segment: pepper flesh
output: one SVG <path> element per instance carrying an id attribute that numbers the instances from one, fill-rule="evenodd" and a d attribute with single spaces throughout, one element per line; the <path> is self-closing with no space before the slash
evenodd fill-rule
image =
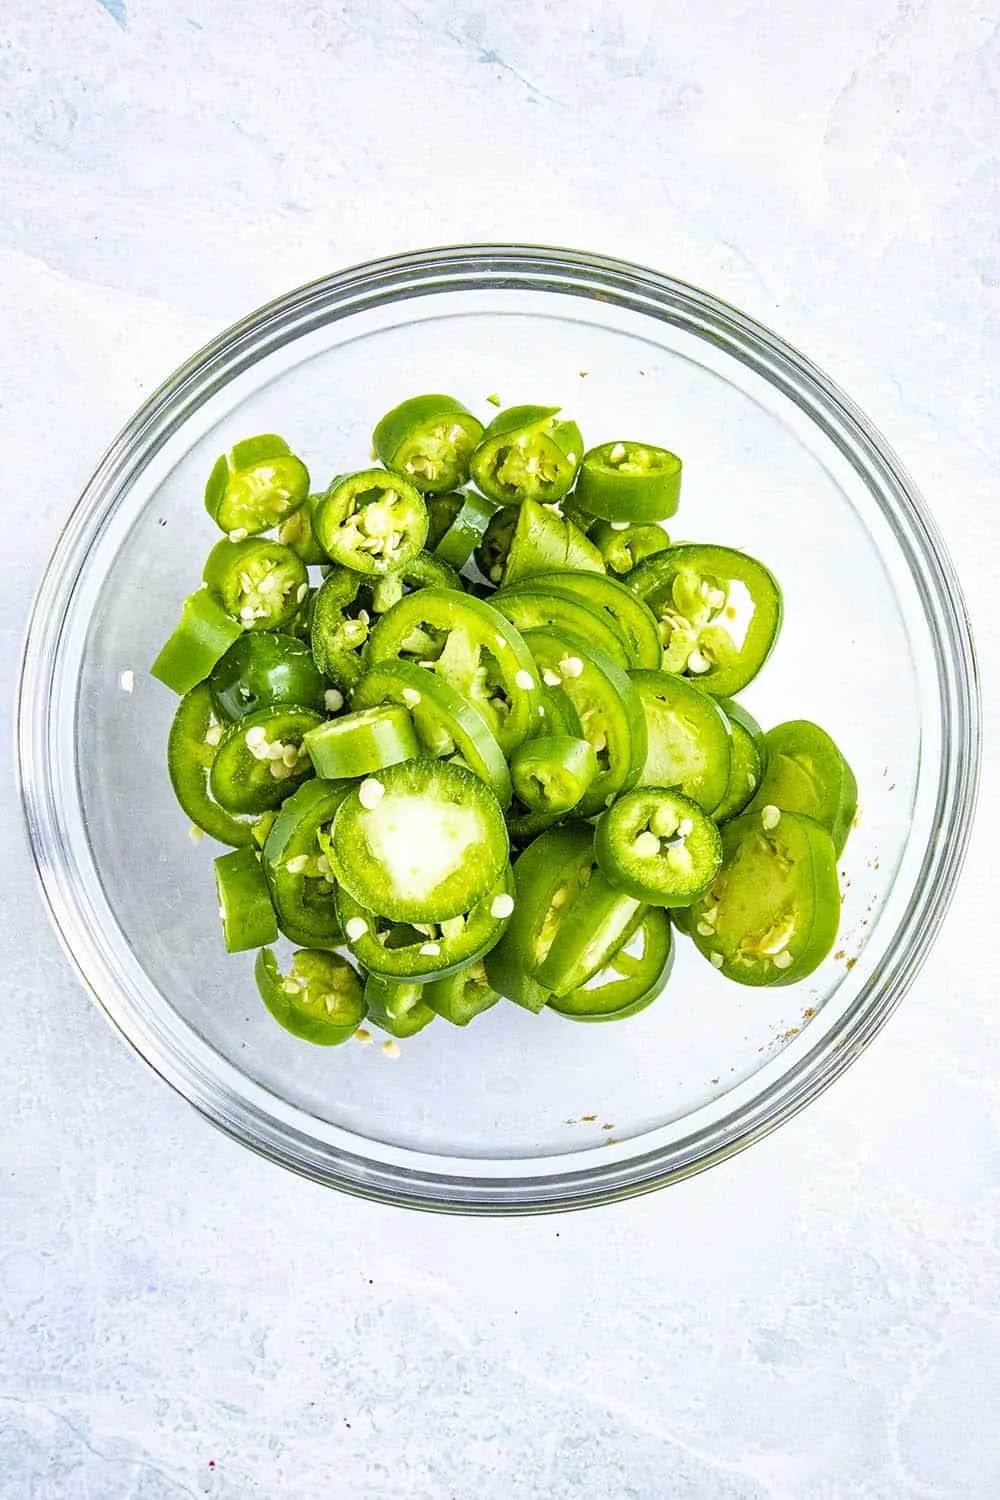
<path id="1" fill-rule="evenodd" d="M 377 469 L 369 469 L 335 479 L 316 505 L 312 523 L 316 537 L 331 560 L 362 574 L 370 576 L 397 571 L 424 547 L 428 525 L 426 505 L 418 489 L 401 475 Z"/>
<path id="2" fill-rule="evenodd" d="M 305 562 L 289 548 L 267 539 L 253 538 L 238 542 L 223 538 L 208 555 L 203 574 L 206 586 L 227 612 L 247 630 L 269 630 L 288 625 L 294 618 L 308 591 L 308 575 Z"/>
<path id="3" fill-rule="evenodd" d="M 271 1014 L 285 1030 L 300 1039 L 324 1046 L 340 1045 L 352 1037 L 367 1015 L 362 983 L 355 969 L 340 955 L 325 951 L 299 950 L 294 953 L 288 976 L 282 976 L 273 949 L 261 948 L 255 964 L 255 977 L 261 998 Z"/>
<path id="4" fill-rule="evenodd" d="M 308 495 L 309 475 L 305 465 L 293 454 L 284 440 L 273 433 L 242 440 L 216 461 L 206 486 L 204 506 L 225 533 L 237 531 L 246 536 L 269 530 L 302 505 Z"/>
<path id="5" fill-rule="evenodd" d="M 312 949 L 333 947 L 343 941 L 335 900 L 336 882 L 319 835 L 328 827 L 349 788 L 347 784 L 316 778 L 305 782 L 283 804 L 272 825 L 263 846 L 262 864 L 281 931 L 292 941 Z"/>
<path id="6" fill-rule="evenodd" d="M 617 440 L 591 449 L 584 455 L 574 495 L 575 503 L 587 513 L 607 520 L 647 523 L 665 520 L 676 513 L 680 497 L 682 462 L 676 455 L 655 445 L 627 440 Z"/>
<path id="7" fill-rule="evenodd" d="M 353 957 L 371 973 L 389 979 L 422 982 L 444 978 L 481 959 L 500 939 L 509 921 L 514 889 L 512 873 L 507 865 L 493 888 L 468 911 L 438 922 L 402 923 L 385 918 L 358 903 L 345 889 L 337 890 L 338 915 Z"/>
<path id="8" fill-rule="evenodd" d="M 582 437 L 575 422 L 557 420 L 559 409 L 527 405 L 504 409 L 491 421 L 470 460 L 471 477 L 481 492 L 497 504 L 520 504 L 526 500 L 539 500 L 546 503 L 558 502 L 572 487 L 580 465 L 583 451 Z"/>
<path id="9" fill-rule="evenodd" d="M 220 741 L 210 770 L 210 786 L 213 798 L 228 811 L 236 813 L 260 813 L 278 806 L 313 769 L 302 743 L 306 732 L 323 721 L 319 713 L 293 705 L 273 705 L 247 715 L 226 729 Z"/>
<path id="10" fill-rule="evenodd" d="M 168 771 L 175 796 L 182 809 L 195 826 L 223 843 L 238 847 L 253 844 L 255 821 L 235 816 L 217 803 L 210 791 L 211 771 L 224 728 L 214 713 L 208 683 L 203 681 L 184 696 L 177 708 L 168 737 L 167 758 Z"/>
<path id="11" fill-rule="evenodd" d="M 663 907 L 689 906 L 712 884 L 722 863 L 722 845 L 717 826 L 693 800 L 663 788 L 642 787 L 619 797 L 598 821 L 595 832 L 595 856 L 602 873 L 613 886 L 644 902 Z"/>
<path id="12" fill-rule="evenodd" d="M 673 957 L 671 923 L 665 911 L 657 907 L 650 907 L 633 937 L 610 958 L 606 966 L 581 986 L 549 1001 L 548 1008 L 567 1018 L 584 1022 L 605 1022 L 630 1018 L 645 1009 L 662 993 L 670 974 Z"/>
<path id="13" fill-rule="evenodd" d="M 830 832 L 838 857 L 842 852 L 857 810 L 857 784 L 851 769 L 839 748 L 825 731 L 809 721 L 797 720 L 778 725 L 764 735 L 765 768 L 757 790 L 746 811 L 760 811 L 766 806 L 775 806 L 783 811 L 801 813 L 814 819 Z"/>
<path id="14" fill-rule="evenodd" d="M 627 575 L 641 562 L 665 550 L 671 545 L 669 535 L 661 526 L 654 524 L 628 524 L 624 526 L 602 521 L 595 524 L 589 534 L 594 545 L 598 547 L 608 571 L 620 576 Z"/>
<path id="15" fill-rule="evenodd" d="M 187 598 L 182 608 L 181 621 L 161 649 L 150 669 L 151 674 L 177 694 L 187 693 L 206 678 L 242 632 L 242 627 L 233 620 L 207 590 L 202 589 Z"/>
<path id="16" fill-rule="evenodd" d="M 424 985 L 422 998 L 435 1013 L 453 1025 L 465 1027 L 476 1017 L 497 1004 L 501 997 L 488 983 L 481 960 L 449 976 Z"/>
<path id="17" fill-rule="evenodd" d="M 408 398 L 384 415 L 373 430 L 373 449 L 386 468 L 402 474 L 419 490 L 428 494 L 443 493 L 465 484 L 469 477 L 469 460 L 484 431 L 483 424 L 459 401 L 446 395 L 430 394 Z"/>
<path id="18" fill-rule="evenodd" d="M 212 670 L 209 683 L 213 706 L 221 718 L 233 722 L 249 713 L 277 704 L 290 703 L 319 710 L 324 708 L 325 684 L 313 661 L 309 645 L 296 637 L 276 632 L 250 632 L 239 636 Z"/>
<path id="19" fill-rule="evenodd" d="M 527 742 L 516 751 L 511 763 L 511 771 L 514 787 L 521 802 L 530 810 L 559 816 L 577 806 L 597 776 L 598 764 L 595 752 L 587 739 L 567 736 L 545 736 Z"/>
<path id="20" fill-rule="evenodd" d="M 521 579 L 574 570 L 604 573 L 604 563 L 599 551 L 577 527 L 556 511 L 531 499 L 525 499 L 518 511 L 503 569 L 502 582 L 504 587 Z"/>
<path id="21" fill-rule="evenodd" d="M 219 910 L 226 950 L 230 953 L 247 951 L 276 941 L 278 934 L 277 921 L 259 856 L 252 847 L 243 847 L 216 858 L 214 865 Z"/>
<path id="22" fill-rule="evenodd" d="M 663 671 L 633 672 L 630 680 L 638 695 L 647 731 L 648 751 L 638 779 L 639 785 L 674 788 L 696 801 L 707 812 L 713 812 L 727 791 L 731 761 L 731 731 L 728 719 L 713 699 L 687 680 Z"/>

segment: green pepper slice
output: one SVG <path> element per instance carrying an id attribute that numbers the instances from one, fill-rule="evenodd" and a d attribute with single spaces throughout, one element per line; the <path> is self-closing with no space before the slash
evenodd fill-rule
<path id="1" fill-rule="evenodd" d="M 242 440 L 216 461 L 206 485 L 205 506 L 212 519 L 237 542 L 249 535 L 269 530 L 304 503 L 309 490 L 309 475 L 305 465 L 293 454 L 284 440 L 273 433 Z"/>
<path id="2" fill-rule="evenodd" d="M 598 775 L 597 755 L 587 739 L 567 736 L 544 736 L 527 742 L 516 750 L 511 763 L 511 774 L 514 787 L 520 800 L 528 810 L 558 816 L 576 807 Z"/>
<path id="3" fill-rule="evenodd" d="M 583 1022 L 615 1021 L 632 1017 L 648 1007 L 663 991 L 672 969 L 673 951 L 671 924 L 665 910 L 650 906 L 632 939 L 615 953 L 606 966 L 579 988 L 549 1000 L 548 1008 L 567 1018 Z"/>
<path id="4" fill-rule="evenodd" d="M 726 791 L 721 801 L 713 811 L 712 816 L 717 823 L 725 822 L 743 811 L 753 796 L 762 776 L 765 752 L 761 727 L 743 706 L 729 699 L 717 700 L 729 720 L 731 732 L 731 753 L 729 778 Z"/>
<path id="5" fill-rule="evenodd" d="M 524 638 L 535 659 L 544 683 L 554 689 L 557 682 L 577 711 L 584 737 L 590 742 L 598 760 L 598 774 L 578 806 L 579 815 L 587 818 L 602 810 L 619 793 L 632 787 L 638 780 L 647 756 L 647 729 L 641 701 L 631 678 L 616 662 L 568 631 L 553 628 L 527 631 Z"/>
<path id="6" fill-rule="evenodd" d="M 236 817 L 219 805 L 210 792 L 211 770 L 225 729 L 215 715 L 207 682 L 202 682 L 183 697 L 174 716 L 168 738 L 167 755 L 168 771 L 175 796 L 182 809 L 196 827 L 223 843 L 238 847 L 253 844 L 255 822 Z"/>
<path id="7" fill-rule="evenodd" d="M 318 494 L 308 495 L 306 502 L 277 527 L 277 541 L 289 547 L 308 565 L 317 566 L 328 562 L 327 556 L 316 537 L 312 522 L 314 511 L 322 496 Z"/>
<path id="8" fill-rule="evenodd" d="M 352 706 L 355 710 L 375 707 L 386 702 L 402 704 L 410 713 L 421 751 L 427 757 L 449 759 L 456 756 L 490 787 L 502 807 L 509 805 L 512 793 L 510 772 L 500 746 L 481 714 L 461 697 L 447 681 L 427 669 L 400 660 L 383 662 L 370 668 L 358 684 L 352 698 Z"/>
<path id="9" fill-rule="evenodd" d="M 302 742 L 318 775 L 330 780 L 362 777 L 420 755 L 420 747 L 408 709 L 398 705 L 384 705 L 345 714 L 310 730 Z"/>
<path id="10" fill-rule="evenodd" d="M 673 546 L 637 567 L 628 577 L 628 586 L 640 596 L 658 617 L 663 650 L 663 670 L 695 678 L 706 692 L 728 697 L 742 689 L 759 672 L 774 646 L 782 620 L 782 595 L 776 579 L 763 564 L 748 555 L 726 547 L 693 543 Z"/>
<path id="11" fill-rule="evenodd" d="M 444 529 L 433 536 L 429 530 L 427 546 L 437 557 L 457 569 L 463 568 L 482 539 L 495 509 L 493 504 L 473 491 L 460 495 L 443 497 L 448 500 L 458 500 L 458 505 Z M 429 502 L 429 511 L 434 512 L 436 501 Z M 446 512 L 438 511 L 434 517 L 443 516 Z"/>
<path id="12" fill-rule="evenodd" d="M 635 525 L 630 523 L 601 521 L 595 524 L 590 534 L 592 540 L 598 548 L 609 571 L 620 576 L 629 574 L 638 564 L 665 550 L 671 545 L 669 535 L 657 524 Z"/>
<path id="13" fill-rule="evenodd" d="M 208 680 L 214 709 L 221 719 L 234 722 L 249 713 L 281 703 L 290 703 L 322 711 L 325 706 L 326 685 L 315 665 L 308 643 L 290 635 L 274 632 L 249 632 L 239 636 L 214 667 Z"/>
<path id="14" fill-rule="evenodd" d="M 447 977 L 424 984 L 422 1000 L 439 1016 L 453 1025 L 465 1027 L 475 1018 L 498 1003 L 501 996 L 488 984 L 483 964 L 480 960 Z"/>
<path id="15" fill-rule="evenodd" d="M 771 804 L 784 811 L 805 814 L 821 824 L 830 833 L 838 857 L 842 852 L 857 810 L 857 783 L 848 763 L 830 736 L 811 721 L 798 720 L 780 724 L 764 735 L 766 765 L 759 786 L 746 811 L 756 812 Z"/>
<path id="16" fill-rule="evenodd" d="M 508 505 L 496 509 L 490 519 L 481 540 L 474 549 L 475 562 L 485 580 L 495 585 L 501 585 L 514 534 L 519 518 L 520 506 Z"/>
<path id="17" fill-rule="evenodd" d="M 494 887 L 508 859 L 508 838 L 501 808 L 486 784 L 467 769 L 447 762 L 416 760 L 390 766 L 351 790 L 336 813 L 332 828 L 331 862 L 340 885 L 361 905 L 397 922 L 439 922 L 469 911 Z"/>
<path id="18" fill-rule="evenodd" d="M 258 852 L 250 847 L 243 847 L 216 858 L 214 864 L 220 918 L 227 953 L 235 953 L 261 947 L 277 940 L 279 928 Z"/>
<path id="19" fill-rule="evenodd" d="M 277 806 L 314 770 L 302 741 L 308 731 L 323 722 L 320 714 L 304 707 L 280 704 L 257 710 L 229 726 L 223 734 L 210 769 L 210 787 L 213 798 L 227 811 L 235 813 L 260 813 Z"/>
<path id="20" fill-rule="evenodd" d="M 253 538 L 235 543 L 225 537 L 213 547 L 206 562 L 203 575 L 206 586 L 228 613 L 248 630 L 273 630 L 290 624 L 309 592 L 307 566 L 290 548 L 266 539 Z"/>
<path id="21" fill-rule="evenodd" d="M 423 985 L 413 982 L 392 980 L 370 972 L 365 985 L 364 996 L 369 1020 L 395 1038 L 406 1039 L 418 1033 L 436 1018 L 436 1012 L 425 1002 Z"/>
<path id="22" fill-rule="evenodd" d="M 184 603 L 180 622 L 161 649 L 150 669 L 151 674 L 174 692 L 181 694 L 187 693 L 207 677 L 216 664 L 242 632 L 242 627 L 233 620 L 205 588 L 188 597 Z"/>
<path id="23" fill-rule="evenodd" d="M 431 587 L 452 589 L 461 592 L 462 582 L 456 569 L 443 559 L 426 550 L 422 550 L 395 572 L 380 577 L 371 583 L 371 609 L 376 614 L 385 613 L 402 598 L 406 588 L 412 591 Z"/>
<path id="24" fill-rule="evenodd" d="M 722 844 L 717 826 L 692 799 L 664 788 L 643 787 L 622 795 L 599 819 L 595 831 L 595 858 L 608 883 L 639 900 L 662 907 L 683 907 L 695 901 L 715 880 L 722 862 Z"/>
<path id="25" fill-rule="evenodd" d="M 612 885 L 594 865 L 584 886 L 558 917 L 554 934 L 546 955 L 534 975 L 536 982 L 558 996 L 577 989 L 607 965 L 617 951 L 629 941 L 639 927 L 647 910 L 647 905 Z"/>
<path id="26" fill-rule="evenodd" d="M 315 535 L 331 560 L 366 576 L 375 576 L 398 570 L 424 547 L 428 525 L 426 505 L 418 489 L 398 474 L 376 469 L 369 469 L 335 479 L 316 505 L 312 519 Z"/>
<path id="27" fill-rule="evenodd" d="M 439 494 L 459 487 L 468 481 L 470 456 L 484 434 L 483 424 L 461 403 L 448 395 L 428 394 L 406 399 L 382 417 L 374 429 L 373 447 L 380 461 L 389 469 L 405 475 L 410 482 L 425 494 Z"/>
<path id="28" fill-rule="evenodd" d="M 631 673 L 631 681 L 639 699 L 646 726 L 648 751 L 638 779 L 640 785 L 676 789 L 694 800 L 705 812 L 712 812 L 724 798 L 729 782 L 731 759 L 731 728 L 726 716 L 713 699 L 685 679 L 662 671 Z"/>
<path id="29" fill-rule="evenodd" d="M 320 672 L 333 681 L 339 690 L 348 691 L 356 684 L 362 674 L 362 661 L 359 651 L 368 639 L 370 618 L 367 611 L 360 608 L 356 616 L 348 615 L 348 609 L 355 604 L 364 582 L 360 574 L 336 566 L 328 575 L 315 595 L 312 609 L 310 643 L 315 664 Z"/>
<path id="30" fill-rule="evenodd" d="M 337 892 L 338 913 L 350 950 L 359 963 L 371 973 L 389 979 L 422 982 L 450 975 L 481 959 L 501 939 L 515 906 L 513 878 L 508 865 L 488 893 L 469 910 L 440 921 L 396 922 L 361 905 L 342 887 Z"/>
<path id="31" fill-rule="evenodd" d="M 665 520 L 675 514 L 679 504 L 682 468 L 681 459 L 667 450 L 650 444 L 626 440 L 618 440 L 594 447 L 584 455 L 574 495 L 575 503 L 587 513 L 611 521 L 650 523 Z"/>
<path id="32" fill-rule="evenodd" d="M 750 986 L 791 984 L 809 975 L 828 954 L 835 940 L 841 912 L 835 847 L 828 831 L 810 818 L 769 806 L 726 823 L 721 829 L 724 865 L 708 891 L 689 909 L 684 925 L 701 953 L 726 977 Z"/>
<path id="33" fill-rule="evenodd" d="M 314 949 L 333 947 L 343 941 L 335 900 L 336 883 L 321 836 L 328 827 L 348 790 L 348 785 L 314 777 L 300 786 L 281 806 L 263 844 L 262 864 L 280 929 L 292 942 Z"/>
<path id="34" fill-rule="evenodd" d="M 558 502 L 572 488 L 583 455 L 583 443 L 579 428 L 574 421 L 557 420 L 559 408 L 524 405 L 505 409 L 498 413 L 486 429 L 470 460 L 471 477 L 481 492 L 498 504 L 520 504 L 527 499 L 547 503 Z"/>
<path id="35" fill-rule="evenodd" d="M 273 949 L 261 948 L 255 964 L 255 976 L 260 996 L 271 1015 L 286 1030 L 298 1038 L 318 1045 L 335 1046 L 349 1040 L 366 1018 L 367 1011 L 361 979 L 348 961 L 338 954 L 326 951 L 299 950 L 294 953 L 288 976 L 282 976 Z"/>
<path id="36" fill-rule="evenodd" d="M 589 879 L 593 865 L 593 831 L 585 824 L 570 822 L 542 833 L 514 860 L 515 909 L 503 938 L 484 956 L 484 968 L 489 984 L 505 997 L 538 1014 L 553 994 L 535 978 L 552 944 L 563 914 Z"/>
<path id="37" fill-rule="evenodd" d="M 562 571 L 547 577 L 529 580 L 525 583 L 505 584 L 502 597 L 540 590 L 556 598 L 572 597 L 610 620 L 617 634 L 625 643 L 628 667 L 639 669 L 657 669 L 660 664 L 662 652 L 657 621 L 651 610 L 633 593 L 617 580 L 589 571 Z M 567 619 L 567 628 L 574 628 Z M 600 640 L 593 643 L 601 646 Z"/>
<path id="38" fill-rule="evenodd" d="M 536 580 L 527 580 L 509 590 L 505 589 L 492 596 L 490 603 L 493 608 L 505 616 L 522 634 L 540 628 L 552 627 L 572 632 L 574 636 L 591 644 L 622 668 L 628 669 L 632 664 L 628 642 L 614 620 L 588 601 L 553 583 Z"/>
<path id="39" fill-rule="evenodd" d="M 503 569 L 502 577 L 504 586 L 543 574 L 564 572 L 568 570 L 592 571 L 600 575 L 604 573 L 604 564 L 600 552 L 576 526 L 556 511 L 533 500 L 526 499 L 518 510 Z"/>
<path id="40" fill-rule="evenodd" d="M 368 642 L 369 665 L 397 659 L 413 661 L 445 680 L 481 714 L 505 754 L 510 754 L 535 728 L 541 706 L 537 672 L 531 655 L 520 635 L 505 617 L 485 602 L 453 590 L 425 589 L 406 596 L 376 622 Z"/>

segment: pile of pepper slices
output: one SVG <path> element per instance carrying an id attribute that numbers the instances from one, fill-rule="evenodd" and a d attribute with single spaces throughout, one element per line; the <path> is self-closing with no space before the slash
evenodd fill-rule
<path id="1" fill-rule="evenodd" d="M 661 524 L 678 510 L 682 461 L 663 447 L 621 439 L 585 451 L 579 428 L 550 407 L 511 406 L 485 425 L 453 397 L 426 394 L 402 402 L 375 426 L 372 466 L 311 493 L 307 466 L 274 434 L 246 439 L 217 460 L 206 486 L 205 507 L 223 533 L 151 672 L 182 697 L 169 734 L 168 765 L 175 793 L 194 829 L 233 847 L 215 861 L 220 921 L 229 952 L 257 949 L 256 980 L 266 1007 L 293 1035 L 328 1046 L 349 1039 L 367 1019 L 397 1038 L 410 1037 L 438 1016 L 463 1027 L 501 998 L 587 1022 L 630 1017 L 657 997 L 669 977 L 675 926 L 723 976 L 747 985 L 789 984 L 812 972 L 832 948 L 841 914 L 836 864 L 856 812 L 857 784 L 836 743 L 818 726 L 798 719 L 764 732 L 733 698 L 759 672 L 782 625 L 781 589 L 767 567 L 744 552 L 709 544 L 672 545 Z M 284 974 L 270 945 L 280 932 L 299 947 Z"/>

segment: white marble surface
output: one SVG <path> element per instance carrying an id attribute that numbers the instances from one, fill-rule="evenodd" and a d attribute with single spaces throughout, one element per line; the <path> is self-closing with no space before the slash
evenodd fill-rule
<path id="1" fill-rule="evenodd" d="M 362 257 L 436 242 L 495 237 L 588 246 L 648 262 L 706 286 L 776 327 L 837 377 L 885 431 L 921 482 L 961 570 L 977 631 L 987 690 L 986 804 L 956 907 L 919 982 L 880 1040 L 832 1091 L 769 1141 L 701 1178 L 631 1205 L 566 1218 L 496 1224 L 410 1216 L 337 1197 L 268 1167 L 214 1132 L 127 1054 L 69 971 L 41 914 L 17 818 L 9 734 L 0 737 L 8 852 L 4 878 L 0 1071 L 0 1495 L 5 1500 L 327 1500 L 605 1500 L 992 1500 L 1000 1491 L 1000 1059 L 995 892 L 996 479 L 1000 342 L 1000 12 L 968 0 L 677 0 L 506 0 L 5 0 L 0 10 L 0 430 L 7 520 L 0 573 L 6 713 L 26 610 L 53 535 L 99 451 L 145 392 L 206 335 L 277 291 Z"/>

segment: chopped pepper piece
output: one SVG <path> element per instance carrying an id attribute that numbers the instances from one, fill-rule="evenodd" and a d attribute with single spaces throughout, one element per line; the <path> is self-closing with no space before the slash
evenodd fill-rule
<path id="1" fill-rule="evenodd" d="M 212 518 L 234 541 L 271 529 L 304 503 L 309 490 L 309 474 L 304 464 L 292 453 L 284 440 L 273 433 L 242 440 L 216 461 L 206 486 L 205 506 Z"/>
<path id="2" fill-rule="evenodd" d="M 551 503 L 559 501 L 572 488 L 583 454 L 582 437 L 575 422 L 558 419 L 559 408 L 526 405 L 508 408 L 498 413 L 486 429 L 470 460 L 471 477 L 481 492 L 498 504 L 519 504 L 528 499 Z"/>
<path id="3" fill-rule="evenodd" d="M 404 475 L 419 490 L 428 494 L 439 494 L 456 488 L 468 482 L 470 456 L 483 435 L 483 425 L 462 403 L 446 395 L 429 394 L 409 398 L 388 412 L 376 425 L 373 436 L 373 447 L 380 461 L 389 469 Z"/>

